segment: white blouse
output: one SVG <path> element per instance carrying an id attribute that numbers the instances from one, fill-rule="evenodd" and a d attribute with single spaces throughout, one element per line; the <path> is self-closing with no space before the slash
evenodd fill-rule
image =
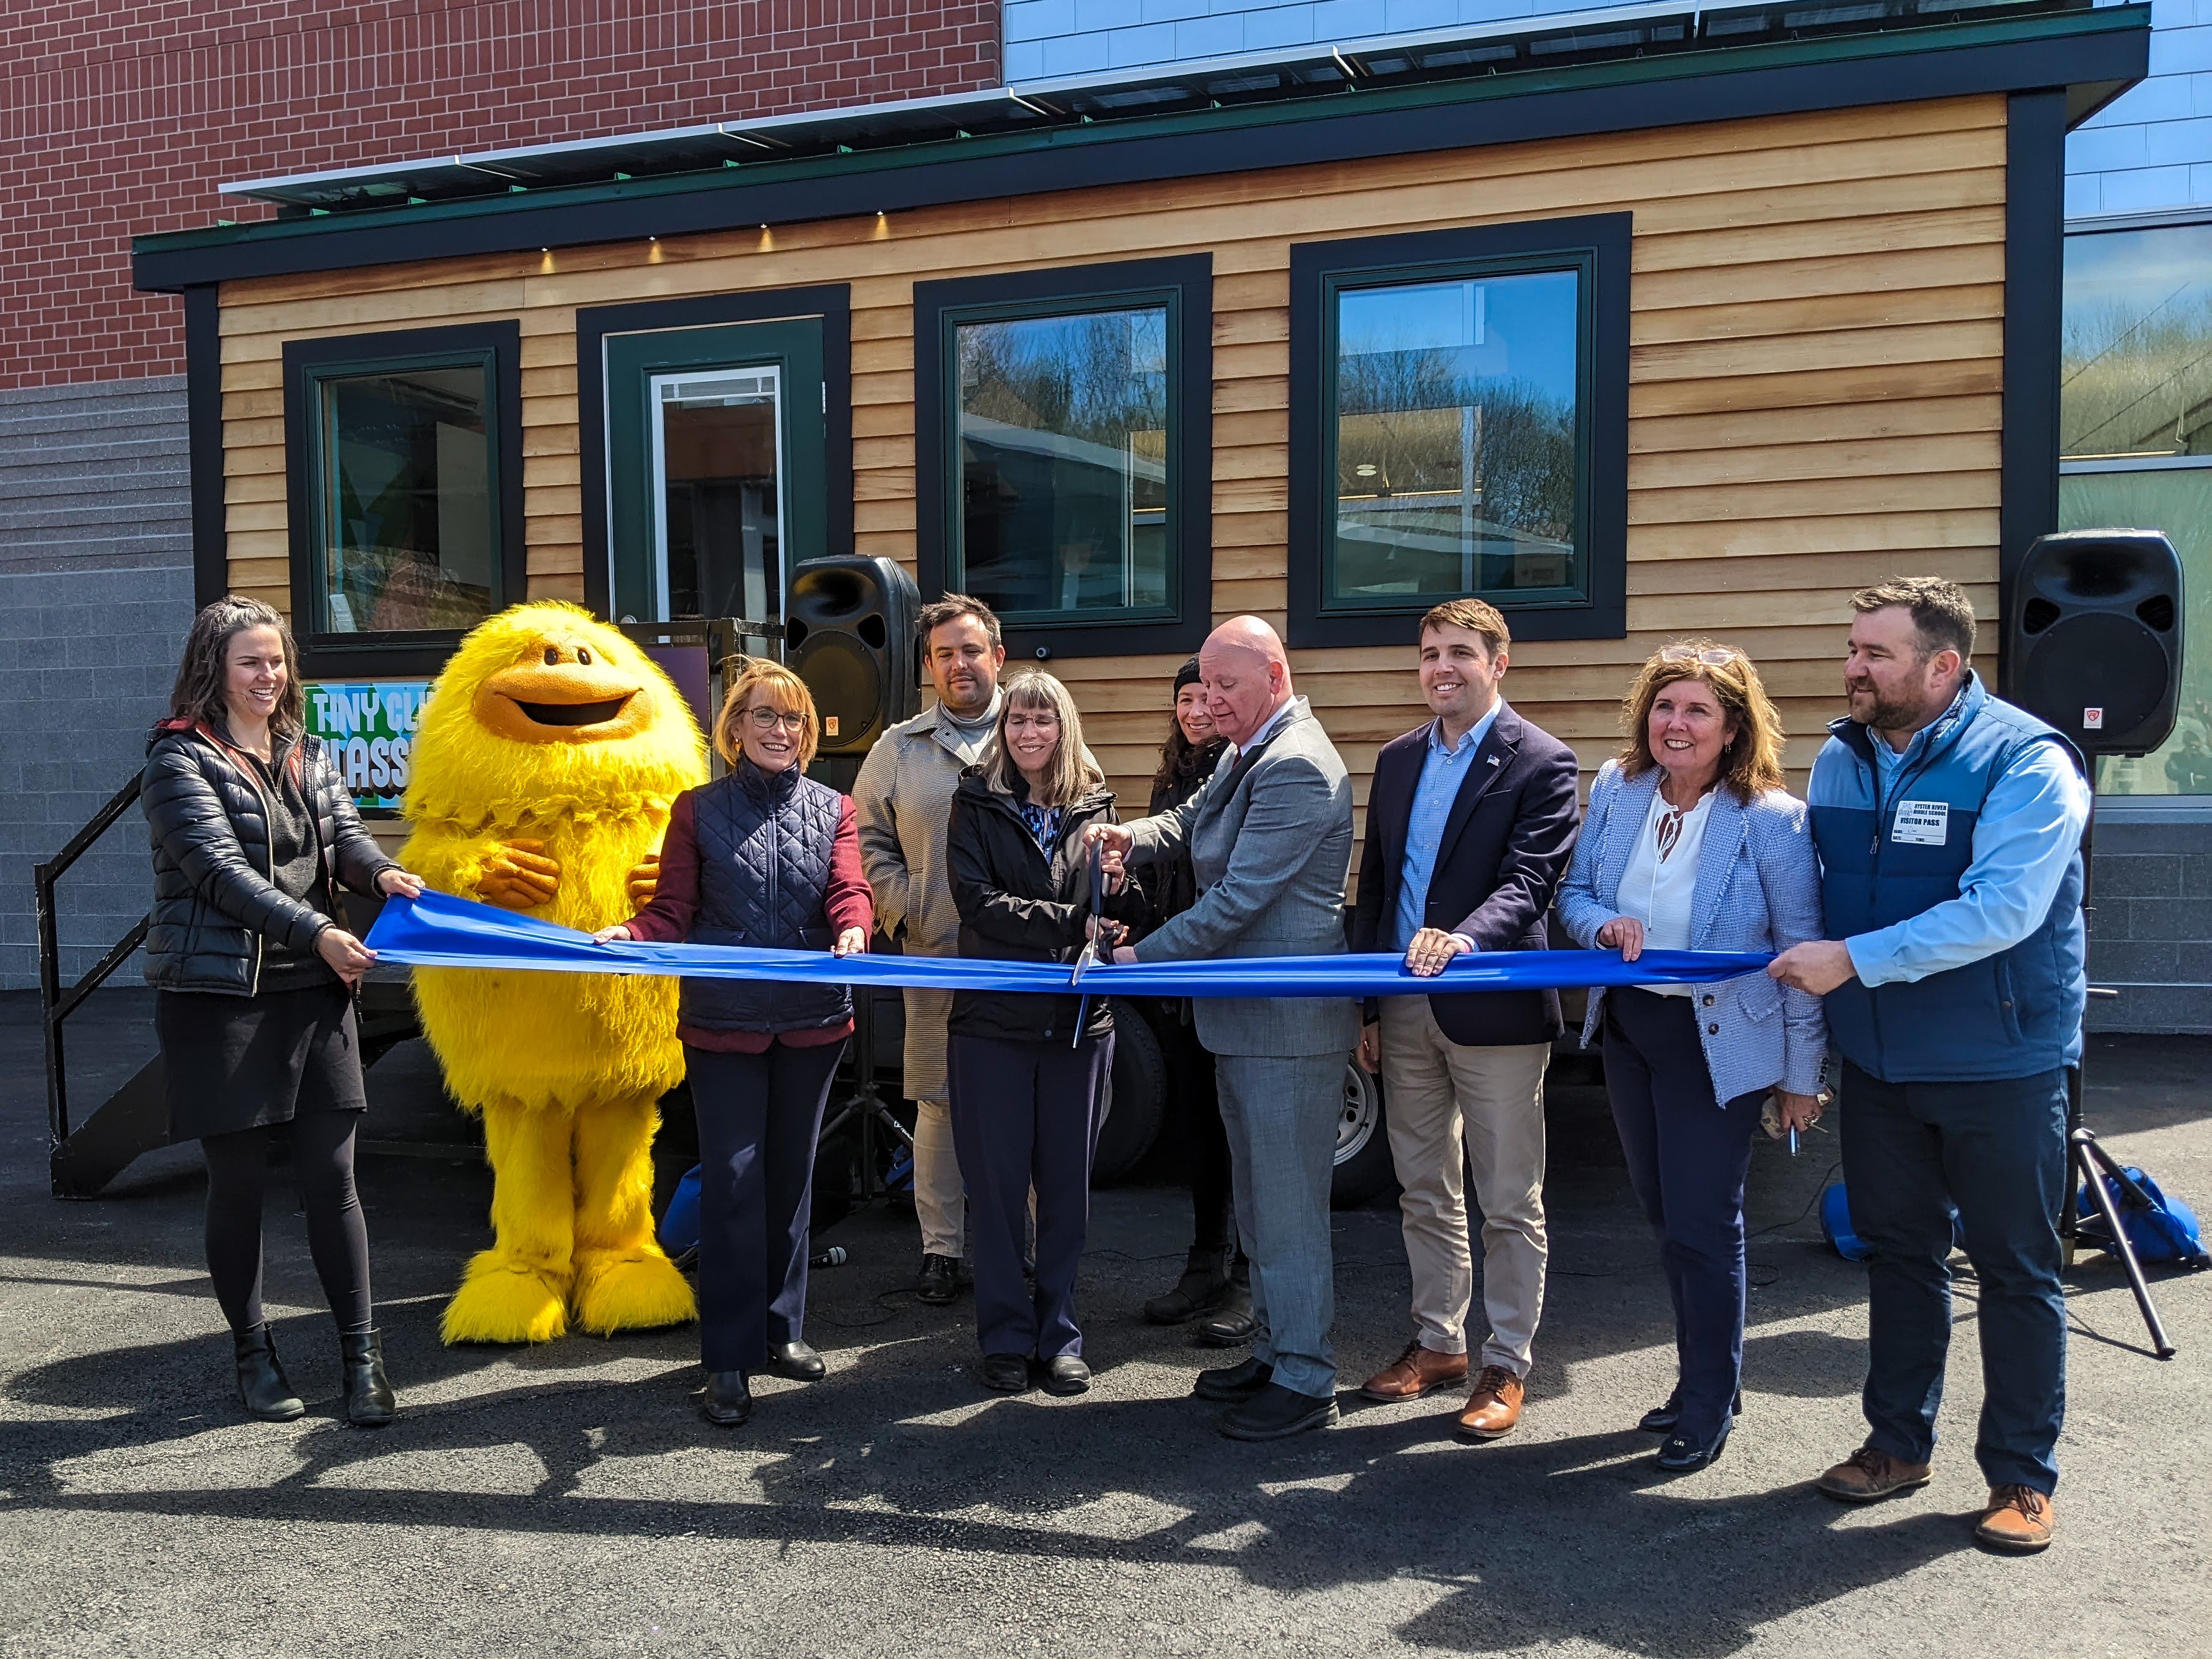
<path id="1" fill-rule="evenodd" d="M 1662 854 L 1660 834 L 1676 811 L 1655 788 L 1645 823 L 1622 874 L 1617 900 L 1620 914 L 1644 924 L 1645 950 L 1686 950 L 1692 948 L 1692 907 L 1702 842 L 1715 791 L 1707 790 L 1694 807 L 1683 813 L 1671 846 Z M 1667 983 L 1640 988 L 1654 994 L 1689 997 L 1694 988 L 1687 984 Z"/>

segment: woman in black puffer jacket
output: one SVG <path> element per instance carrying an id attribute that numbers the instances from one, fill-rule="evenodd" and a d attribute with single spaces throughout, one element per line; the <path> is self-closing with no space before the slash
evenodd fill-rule
<path id="1" fill-rule="evenodd" d="M 1106 998 L 1052 994 L 957 990 L 947 1023 L 951 1121 L 969 1199 L 983 1382 L 998 1392 L 1025 1389 L 1034 1359 L 1050 1392 L 1079 1395 L 1090 1385 L 1073 1297 L 1087 1224 L 1090 1177 L 1111 1065 L 1114 1026 Z M 947 830 L 947 862 L 963 957 L 1064 963 L 1077 958 L 1091 928 L 1090 872 L 1081 838 L 1088 823 L 1115 821 L 1111 794 L 1085 746 L 1073 700 L 1058 679 L 1038 672 L 1006 684 L 995 736 L 979 763 L 963 772 L 951 804 Z M 1114 858 L 1105 869 L 1107 912 L 1132 920 L 1143 915 L 1144 896 Z M 1023 1249 L 1029 1194 L 1036 1193 L 1034 1291 L 1024 1285 Z M 1125 932 L 1108 922 L 1102 952 Z"/>
<path id="2" fill-rule="evenodd" d="M 146 945 L 173 1139 L 200 1139 L 210 1172 L 205 1244 L 216 1294 L 234 1334 L 241 1398 L 250 1414 L 269 1421 L 297 1419 L 305 1410 L 280 1365 L 261 1305 L 262 1221 L 270 1139 L 276 1125 L 289 1125 L 293 1167 L 307 1218 L 310 1249 L 338 1328 L 345 1413 L 358 1426 L 388 1424 L 396 1410 L 373 1320 L 365 1226 L 353 1179 L 354 1133 L 366 1102 L 352 992 L 374 957 L 335 921 L 334 881 L 360 893 L 417 895 L 421 884 L 377 848 L 319 739 L 306 734 L 295 643 L 282 617 L 265 604 L 234 595 L 206 606 L 193 621 L 167 718 L 155 728 L 140 794 L 150 832 L 156 893 Z"/>

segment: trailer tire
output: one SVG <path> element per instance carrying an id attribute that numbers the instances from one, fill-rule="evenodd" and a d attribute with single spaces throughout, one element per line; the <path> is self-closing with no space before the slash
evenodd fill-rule
<path id="1" fill-rule="evenodd" d="M 1345 1062 L 1344 1105 L 1340 1118 L 1331 1194 L 1332 1208 L 1355 1208 L 1371 1201 L 1395 1183 L 1395 1168 L 1389 1146 L 1383 1092 L 1379 1077 L 1365 1072 L 1349 1056 Z"/>
<path id="2" fill-rule="evenodd" d="M 1166 1066 L 1158 1037 L 1136 1006 L 1116 1000 L 1115 1003 L 1115 1046 L 1103 1118 L 1094 1159 L 1091 1185 L 1096 1188 L 1111 1185 L 1127 1177 L 1140 1165 L 1157 1141 L 1164 1117 L 1167 1085 Z"/>

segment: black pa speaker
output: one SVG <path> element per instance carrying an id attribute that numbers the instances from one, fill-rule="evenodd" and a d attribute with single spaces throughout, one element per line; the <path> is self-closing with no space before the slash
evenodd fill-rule
<path id="1" fill-rule="evenodd" d="M 2012 584 L 2002 644 L 2002 694 L 2066 734 L 2087 755 L 2141 756 L 2160 746 L 2175 725 L 2182 669 L 2183 571 L 2178 553 L 2163 532 L 2141 529 L 2086 529 L 2043 536 L 2029 548 Z"/>
<path id="2" fill-rule="evenodd" d="M 859 758 L 888 727 L 919 712 L 915 632 L 921 601 L 916 585 L 900 566 L 887 558 L 833 555 L 802 562 L 792 572 L 787 606 L 785 662 L 807 684 L 822 720 L 818 752 L 823 758 Z"/>

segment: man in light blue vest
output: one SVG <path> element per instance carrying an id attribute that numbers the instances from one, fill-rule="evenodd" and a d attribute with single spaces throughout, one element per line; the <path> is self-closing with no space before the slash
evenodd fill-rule
<path id="1" fill-rule="evenodd" d="M 1969 666 L 1976 626 L 1968 595 L 1948 580 L 1898 578 L 1857 592 L 1844 676 L 1850 716 L 1833 723 L 1808 787 L 1829 938 L 1788 950 L 1769 969 L 1777 979 L 1824 998 L 1832 1040 L 1844 1055 L 1842 1149 L 1853 1229 L 1870 1248 L 1867 1443 L 1818 1482 L 1822 1492 L 1844 1501 L 1871 1501 L 1927 1483 L 1952 1322 L 1948 1261 L 1955 1214 L 1978 1280 L 1984 1395 L 1976 1455 L 1991 1491 L 1975 1535 L 1986 1547 L 2018 1553 L 2041 1550 L 2051 1538 L 2055 1446 L 2064 1410 L 2065 1332 L 2058 1223 L 2069 1191 L 2066 1067 L 2079 1063 L 2086 994 L 2081 844 L 2091 804 L 2081 758 L 2063 735 L 1990 694 Z"/>

